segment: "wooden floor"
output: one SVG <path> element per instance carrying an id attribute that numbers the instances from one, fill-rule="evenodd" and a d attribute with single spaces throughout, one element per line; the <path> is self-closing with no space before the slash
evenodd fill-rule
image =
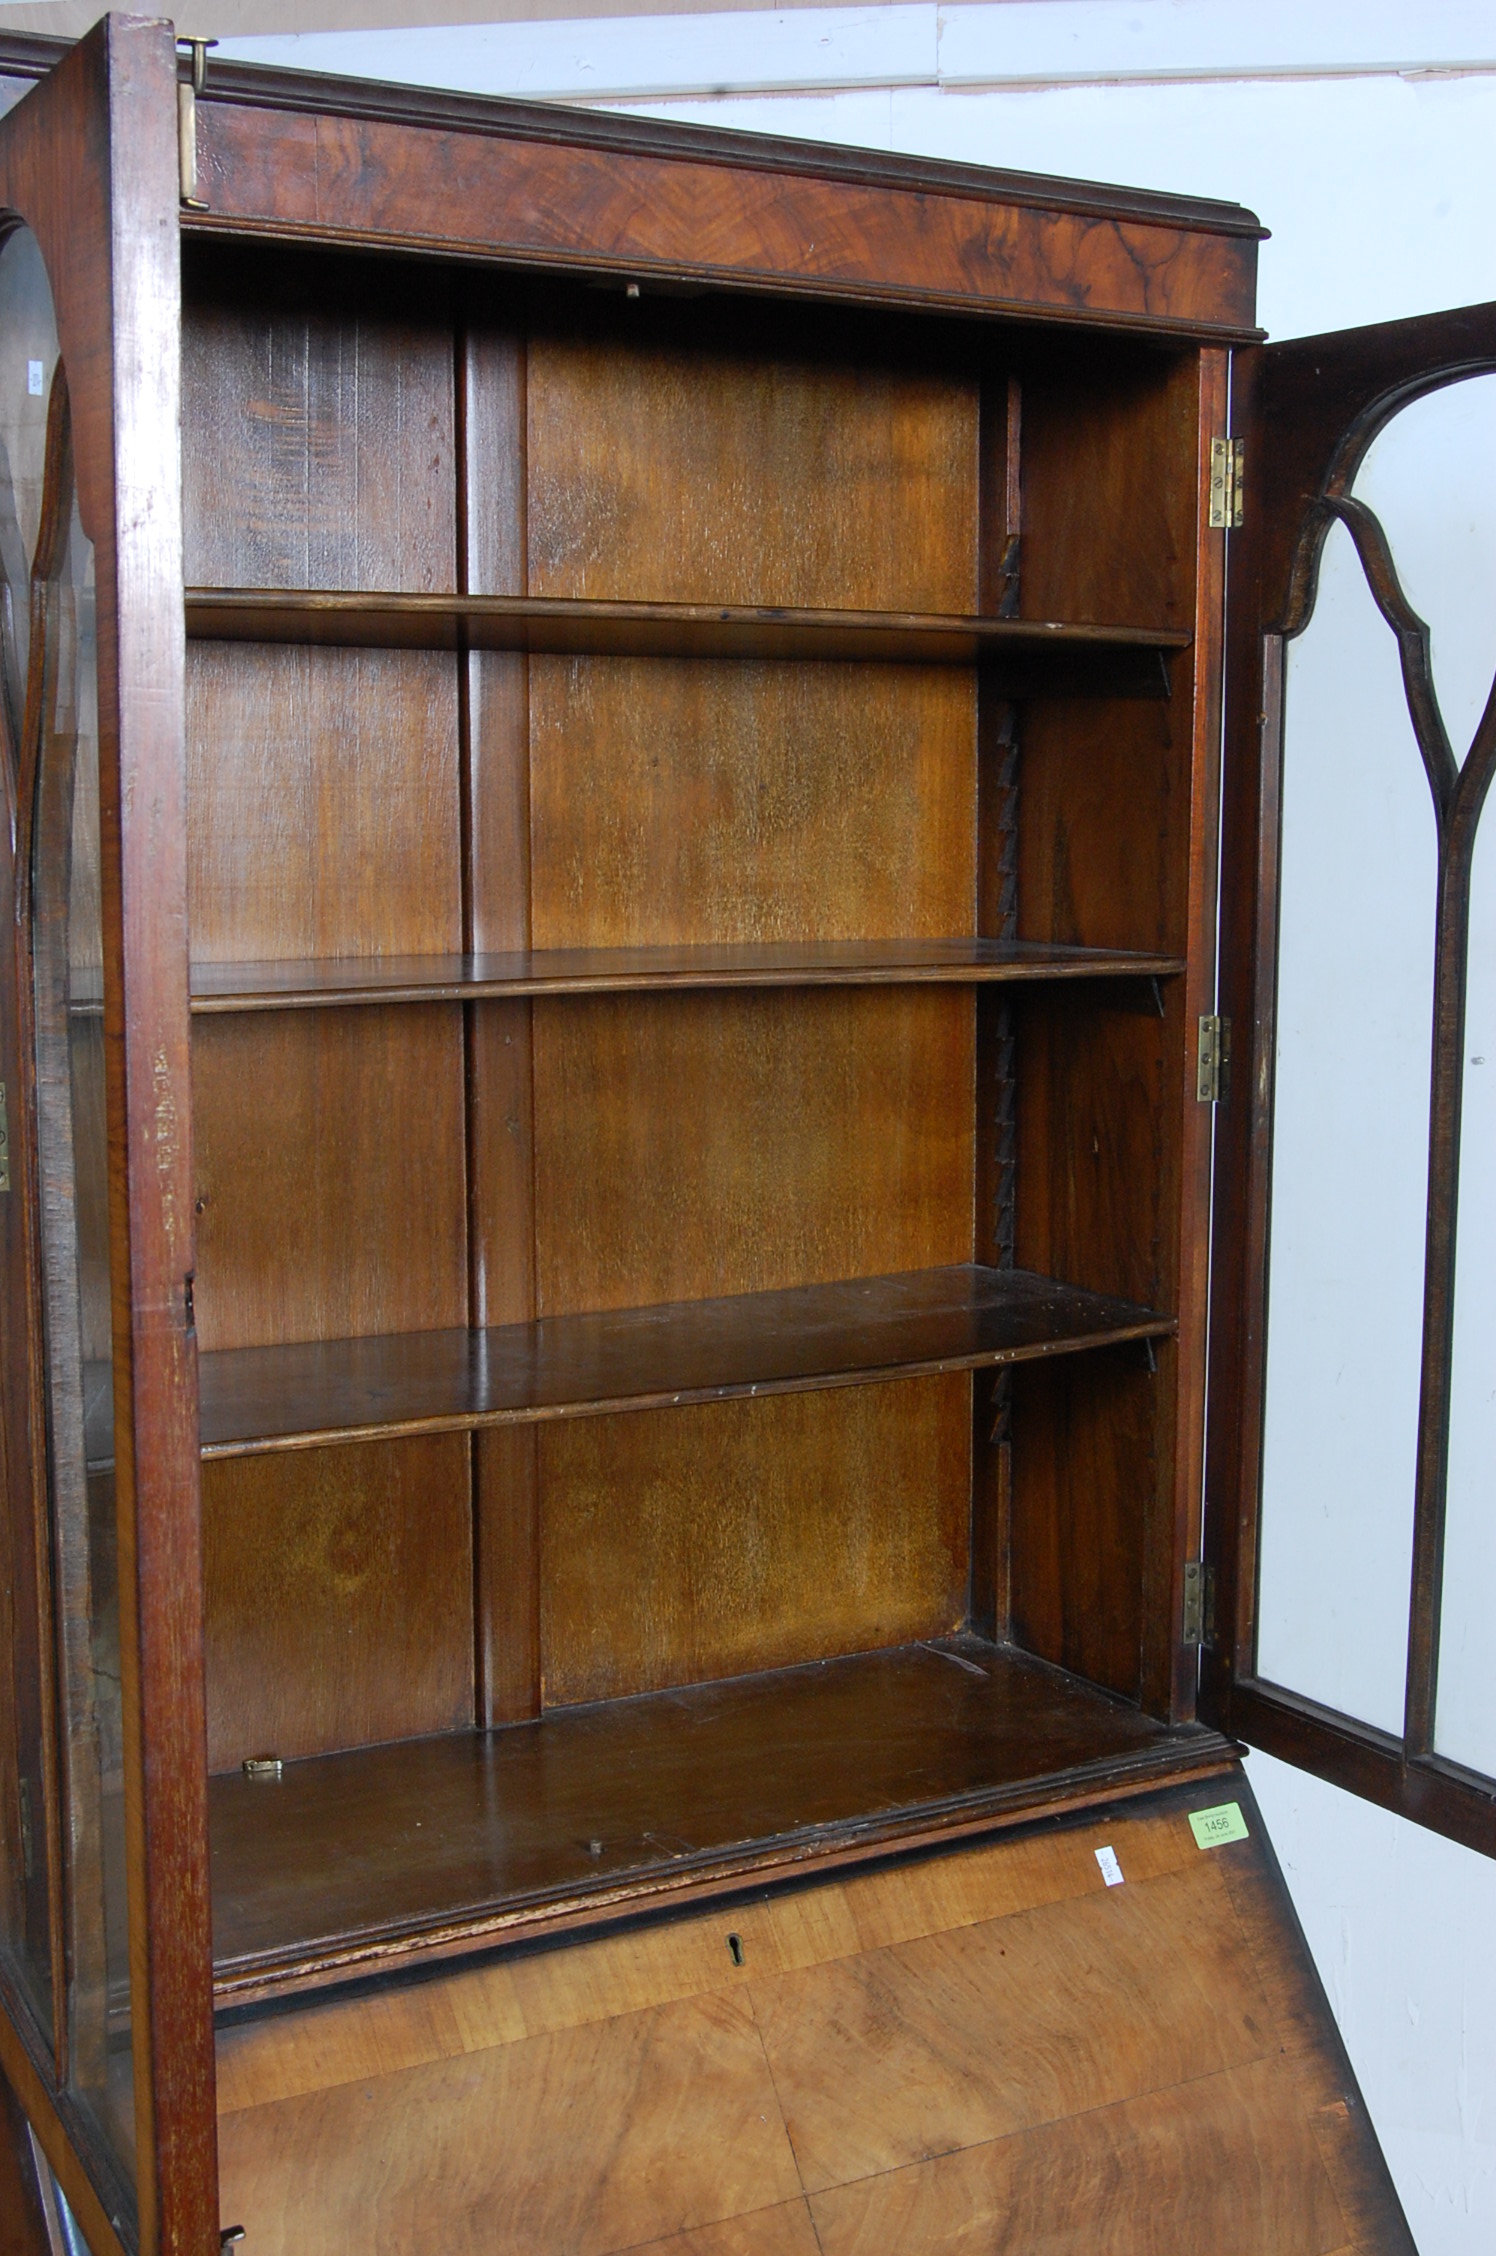
<path id="1" fill-rule="evenodd" d="M 228 2026 L 219 2039 L 222 2220 L 247 2227 L 246 2256 L 716 2256 L 1262 2256 L 1409 2256 L 1409 2238 L 1242 1777 L 1232 1772 L 1075 1820 L 845 1879 Z M 1251 1837 L 1202 1851 L 1187 1812 L 1230 1799 L 1240 1803 Z M 1094 1852 L 1113 1848 L 1124 1880 L 1108 1888 Z"/>

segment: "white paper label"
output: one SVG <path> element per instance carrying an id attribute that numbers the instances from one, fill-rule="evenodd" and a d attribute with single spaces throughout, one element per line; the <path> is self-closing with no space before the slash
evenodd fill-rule
<path id="1" fill-rule="evenodd" d="M 27 387 L 29 396 L 41 397 L 44 389 L 44 364 L 42 360 L 30 359 L 27 364 Z"/>
<path id="2" fill-rule="evenodd" d="M 1110 1846 L 1102 1846 L 1095 1851 L 1096 1859 L 1106 1885 L 1112 1887 L 1123 1884 L 1124 1876 L 1114 1849 Z"/>

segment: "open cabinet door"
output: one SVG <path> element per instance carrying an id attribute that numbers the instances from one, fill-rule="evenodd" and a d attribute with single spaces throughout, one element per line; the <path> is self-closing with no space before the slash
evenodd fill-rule
<path id="1" fill-rule="evenodd" d="M 1496 1091 L 1496 819 L 1480 820 L 1496 758 L 1490 440 L 1496 421 L 1496 306 L 1250 350 L 1237 363 L 1235 426 L 1246 446 L 1246 519 L 1231 549 L 1220 1011 L 1230 1021 L 1231 1081 L 1219 1109 L 1206 1514 L 1217 1578 L 1216 1634 L 1202 1681 L 1204 1711 L 1225 1730 L 1488 1854 L 1496 1854 L 1496 1726 L 1488 1695 L 1490 1622 L 1496 1611 L 1496 1386 L 1496 1241 L 1489 1090 Z"/>
<path id="2" fill-rule="evenodd" d="M 93 2256 L 119 2250 L 205 2252 L 217 2246 L 201 1648 L 187 1043 L 180 493 L 176 50 L 170 25 L 109 17 L 0 121 L 0 746 L 3 750 L 0 1003 L 3 1470 L 0 1498 L 0 2063 Z"/>

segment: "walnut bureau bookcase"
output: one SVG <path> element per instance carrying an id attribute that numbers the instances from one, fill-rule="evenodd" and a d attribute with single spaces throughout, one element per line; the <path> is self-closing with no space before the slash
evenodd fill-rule
<path id="1" fill-rule="evenodd" d="M 1331 2254 L 1411 2247 L 1240 1771 L 1225 1627 L 1196 1713 L 1212 1577 L 1201 1539 L 1212 1150 L 1221 1071 L 1215 958 L 1227 533 L 1240 514 L 1228 386 L 1232 348 L 1252 347 L 1257 222 L 1237 207 L 551 110 L 180 61 L 171 25 L 112 16 L 74 50 L 10 40 L 0 150 L 7 953 L 0 980 L 6 1118 L 0 2036 L 28 2249 L 76 2225 L 94 2251 L 325 2251 L 1083 2249 L 1112 2187 L 1117 2254 L 1164 2244 Z M 1252 1252 L 1252 1005 L 1237 1003 L 1236 1140 L 1221 1205 Z M 1215 1563 L 1233 1635 L 1250 1652 L 1250 1555 Z M 1228 909 L 1259 881 L 1227 840 Z M 1261 835 L 1254 729 L 1240 821 Z"/>

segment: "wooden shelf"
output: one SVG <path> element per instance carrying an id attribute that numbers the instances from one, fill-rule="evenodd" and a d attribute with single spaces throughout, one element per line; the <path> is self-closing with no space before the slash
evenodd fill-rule
<path id="1" fill-rule="evenodd" d="M 1070 694 L 1164 697 L 1169 694 L 1168 660 L 1192 642 L 1188 631 L 937 614 L 598 601 L 510 596 L 192 587 L 185 590 L 187 634 L 196 639 L 414 649 L 480 649 L 568 655 L 811 660 L 990 666 L 1016 695 L 1030 688 Z"/>
<path id="2" fill-rule="evenodd" d="M 203 1458 L 214 1459 L 406 1433 L 443 1431 L 662 1407 L 748 1395 L 808 1391 L 1046 1357 L 1173 1333 L 1174 1318 L 1027 1272 L 956 1266 L 746 1295 L 557 1317 L 483 1330 L 452 1329 L 204 1353 L 199 1360 Z"/>
<path id="3" fill-rule="evenodd" d="M 194 1015 L 384 1003 L 738 987 L 955 984 L 1167 977 L 1183 972 L 1181 957 L 1026 942 L 957 938 L 547 950 L 496 954 L 195 964 L 190 975 Z"/>
<path id="4" fill-rule="evenodd" d="M 276 1782 L 229 1774 L 210 1780 L 215 1984 L 221 2004 L 240 2003 L 442 1950 L 641 1907 L 654 1897 L 743 1883 L 798 1862 L 813 1840 L 819 1871 L 880 1844 L 1003 1818 L 1064 1796 L 1077 1800 L 1220 1765 L 1230 1746 L 1200 1727 L 1167 1728 L 1129 1705 L 1017 1652 L 966 1636 L 593 1706 L 552 1710 L 540 1721 L 499 1732 L 405 1742 L 290 1763 Z"/>

